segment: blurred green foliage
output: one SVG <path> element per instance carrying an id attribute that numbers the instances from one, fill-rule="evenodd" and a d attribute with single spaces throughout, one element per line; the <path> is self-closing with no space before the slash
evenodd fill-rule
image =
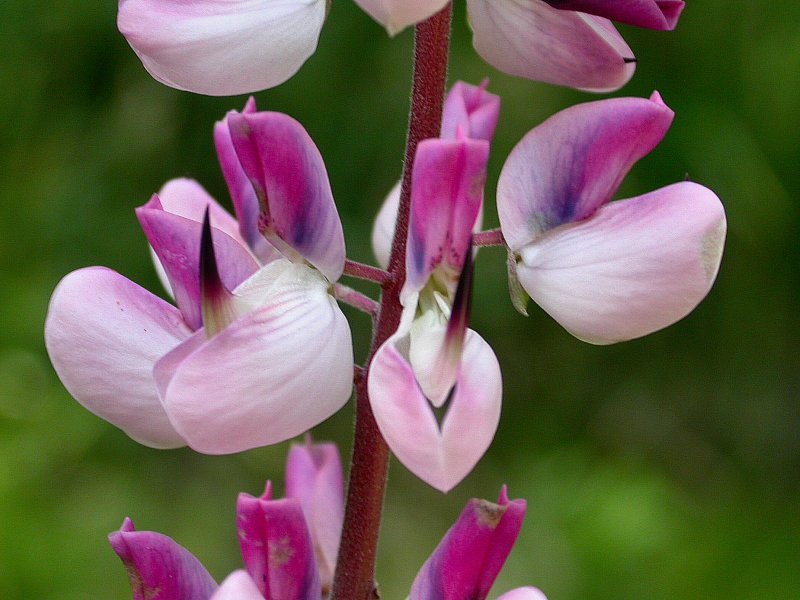
<path id="1" fill-rule="evenodd" d="M 657 88 L 678 116 L 665 141 L 633 170 L 620 193 L 628 197 L 688 177 L 715 189 L 727 207 L 730 235 L 717 285 L 702 305 L 683 322 L 647 338 L 611 347 L 592 347 L 573 339 L 533 305 L 529 320 L 516 315 L 506 299 L 504 258 L 498 250 L 482 250 L 478 261 L 473 325 L 497 349 L 505 379 L 504 413 L 495 444 L 472 475 L 447 497 L 426 487 L 397 464 L 392 466 L 378 575 L 385 599 L 403 598 L 417 569 L 470 496 L 492 497 L 505 481 L 513 495 L 530 501 L 526 526 L 496 589 L 535 583 L 553 600 L 772 600 L 796 598 L 800 587 L 800 412 L 799 325 L 800 265 L 798 227 L 800 100 L 800 5 L 706 0 L 690 2 L 677 31 L 669 34 L 621 28 L 639 58 L 638 73 L 621 94 L 643 96 Z M 232 513 L 238 491 L 259 492 L 266 477 L 281 483 L 286 444 L 229 457 L 204 457 L 185 449 L 166 452 L 143 448 L 72 401 L 53 374 L 42 344 L 42 326 L 50 293 L 64 273 L 91 264 L 108 265 L 160 294 L 133 211 L 170 177 L 192 176 L 227 203 L 211 140 L 212 123 L 245 98 L 208 98 L 177 92 L 152 81 L 114 27 L 116 2 L 9 0 L 0 3 L 0 257 L 0 597 L 6 600 L 40 598 L 63 600 L 130 597 L 125 572 L 104 537 L 130 515 L 139 528 L 163 531 L 194 552 L 218 579 L 240 565 Z M 349 1 L 336 1 L 316 53 L 290 83 L 257 95 L 260 107 L 288 112 L 304 123 L 326 160 L 353 259 L 370 261 L 369 230 L 377 205 L 400 173 L 410 73 L 411 32 L 390 39 Z M 462 3 L 457 2 L 451 78 L 477 82 L 487 76 L 504 104 L 490 167 L 485 220 L 494 226 L 493 185 L 505 155 L 525 132 L 559 109 L 593 96 L 505 77 L 483 64 L 471 49 Z M 348 408 L 317 429 L 317 438 L 336 440 L 348 455 L 351 413 Z M 365 317 L 350 313 L 360 356 L 369 336 Z"/>

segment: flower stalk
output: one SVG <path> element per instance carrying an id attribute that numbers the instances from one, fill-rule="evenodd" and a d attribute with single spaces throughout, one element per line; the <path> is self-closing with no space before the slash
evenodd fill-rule
<path id="1" fill-rule="evenodd" d="M 357 372 L 355 384 L 356 400 L 356 420 L 342 540 L 340 546 L 331 600 L 369 600 L 379 598 L 374 579 L 377 545 L 388 468 L 389 450 L 376 424 L 367 393 L 366 372 L 376 351 L 398 327 L 402 311 L 399 296 L 405 280 L 405 261 L 410 209 L 411 169 L 419 141 L 439 136 L 447 75 L 452 8 L 450 2 L 440 12 L 415 27 L 415 39 L 413 85 L 399 209 L 388 269 L 389 277 L 383 284 L 378 320 L 364 372 Z"/>

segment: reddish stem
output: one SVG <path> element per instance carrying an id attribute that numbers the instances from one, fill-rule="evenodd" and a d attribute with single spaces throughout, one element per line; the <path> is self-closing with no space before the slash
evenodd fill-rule
<path id="1" fill-rule="evenodd" d="M 473 245 L 481 247 L 494 246 L 505 246 L 506 243 L 500 228 L 480 232 L 473 235 Z"/>
<path id="2" fill-rule="evenodd" d="M 367 394 L 367 376 L 374 353 L 398 327 L 402 310 L 399 297 L 405 278 L 405 254 L 410 212 L 411 169 L 418 144 L 424 139 L 439 136 L 447 73 L 452 8 L 449 2 L 442 11 L 415 27 L 415 47 L 412 97 L 399 209 L 388 271 L 390 278 L 383 283 L 380 310 L 364 372 L 357 372 L 355 377 L 356 413 L 353 449 L 343 530 L 331 600 L 373 600 L 379 597 L 374 580 L 377 545 L 388 466 L 389 450 L 377 427 Z"/>
<path id="3" fill-rule="evenodd" d="M 390 280 L 391 276 L 388 272 L 382 269 L 347 259 L 345 265 L 344 274 L 348 276 L 377 283 L 382 285 L 386 284 Z"/>

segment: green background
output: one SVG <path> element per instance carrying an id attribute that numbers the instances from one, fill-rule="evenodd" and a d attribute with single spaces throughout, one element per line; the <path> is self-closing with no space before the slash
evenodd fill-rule
<path id="1" fill-rule="evenodd" d="M 727 207 L 729 234 L 718 282 L 695 313 L 669 329 L 626 344 L 597 348 L 575 340 L 532 304 L 528 320 L 514 313 L 506 294 L 503 253 L 495 249 L 479 253 L 472 325 L 494 346 L 504 372 L 504 411 L 495 443 L 471 476 L 446 497 L 425 486 L 395 462 L 391 468 L 378 574 L 385 599 L 403 599 L 419 567 L 469 497 L 494 497 L 502 483 L 530 503 L 525 527 L 492 596 L 518 585 L 539 585 L 552 600 L 776 600 L 797 598 L 800 590 L 800 427 L 798 210 L 800 110 L 800 7 L 794 3 L 694 0 L 674 34 L 620 28 L 639 59 L 637 75 L 619 94 L 645 96 L 657 88 L 677 115 L 668 137 L 627 177 L 619 197 L 633 196 L 688 177 L 715 190 Z M 139 528 L 165 532 L 194 552 L 218 580 L 240 565 L 234 525 L 234 502 L 238 491 L 259 492 L 268 477 L 281 489 L 286 444 L 233 456 L 208 458 L 188 450 L 156 451 L 138 445 L 70 400 L 49 366 L 41 335 L 49 294 L 63 274 L 86 265 L 104 264 L 161 294 L 133 209 L 173 176 L 194 176 L 224 203 L 229 202 L 210 139 L 213 122 L 246 98 L 209 98 L 178 92 L 151 80 L 115 27 L 116 2 L 8 0 L 0 4 L 0 578 L 0 598 L 65 600 L 130 597 L 124 570 L 104 538 L 129 515 Z M 384 194 L 400 174 L 410 75 L 411 32 L 390 39 L 348 0 L 336 0 L 316 53 L 289 83 L 257 95 L 260 107 L 287 112 L 303 122 L 325 157 L 352 258 L 370 262 L 369 235 L 373 215 Z M 472 50 L 461 1 L 455 13 L 451 78 L 477 82 L 487 76 L 504 103 L 490 164 L 486 224 L 495 226 L 494 185 L 504 158 L 523 134 L 557 110 L 594 96 L 506 77 L 484 64 Z M 317 429 L 316 438 L 336 440 L 347 456 L 352 413 L 348 407 Z M 368 342 L 367 318 L 349 312 L 360 357 Z"/>

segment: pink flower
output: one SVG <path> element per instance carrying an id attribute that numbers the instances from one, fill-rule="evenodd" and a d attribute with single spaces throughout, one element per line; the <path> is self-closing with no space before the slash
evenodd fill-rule
<path id="1" fill-rule="evenodd" d="M 578 105 L 560 112 L 529 132 L 509 155 L 498 181 L 497 198 L 501 229 L 512 254 L 511 268 L 512 284 L 519 283 L 526 293 L 556 320 L 577 337 L 599 345 L 640 337 L 672 324 L 689 313 L 707 295 L 719 268 L 727 224 L 722 204 L 713 192 L 687 180 L 632 199 L 609 202 L 632 165 L 652 150 L 667 132 L 674 115 L 656 92 L 650 99 L 620 98 Z"/>
<path id="2" fill-rule="evenodd" d="M 674 28 L 685 3 L 681 0 L 466 0 L 475 49 L 489 64 L 506 73 L 535 80 L 593 91 L 611 91 L 624 85 L 631 77 L 635 67 L 633 53 L 611 23 L 610 19 L 638 26 L 664 30 Z M 432 16 L 448 3 L 444 0 L 355 0 L 359 5 L 392 34 Z"/>
<path id="3" fill-rule="evenodd" d="M 245 569 L 230 574 L 219 587 L 202 565 L 191 553 L 166 536 L 150 531 L 136 532 L 130 519 L 126 519 L 121 528 L 109 536 L 109 541 L 127 568 L 134 600 L 304 600 L 320 600 L 326 593 L 331 581 L 324 579 L 321 585 L 318 564 L 320 546 L 324 553 L 333 551 L 334 564 L 343 510 L 342 470 L 337 449 L 331 444 L 307 444 L 303 446 L 293 446 L 287 465 L 287 498 L 273 501 L 270 481 L 259 498 L 241 493 L 237 503 L 237 528 Z M 332 532 L 336 532 L 335 545 L 330 547 Z"/>
<path id="4" fill-rule="evenodd" d="M 497 503 L 474 499 L 469 501 L 456 522 L 445 535 L 437 547 L 420 570 L 411 588 L 409 600 L 485 600 L 518 536 L 526 510 L 525 500 L 509 500 L 504 486 Z M 517 589 L 502 595 L 497 600 L 547 600 L 538 589 L 527 587 Z"/>
<path id="5" fill-rule="evenodd" d="M 400 298 L 404 311 L 398 329 L 376 352 L 369 371 L 368 394 L 378 426 L 392 451 L 402 463 L 419 477 L 439 490 L 448 491 L 467 475 L 490 444 L 499 420 L 502 390 L 499 366 L 492 350 L 478 334 L 467 328 L 471 288 L 471 235 L 481 208 L 489 143 L 484 140 L 462 139 L 456 140 L 430 139 L 419 143 L 412 171 L 411 213 L 406 256 L 406 279 Z M 440 424 L 437 420 L 435 409 L 447 409 Z"/>
<path id="6" fill-rule="evenodd" d="M 235 452 L 292 438 L 329 417 L 349 399 L 352 386 L 352 346 L 348 324 L 329 291 L 344 267 L 344 240 L 321 155 L 299 123 L 280 113 L 255 113 L 251 102 L 243 114 L 233 113 L 215 130 L 220 157 L 241 221 L 237 224 L 196 182 L 173 180 L 136 212 L 177 305 L 177 309 L 111 270 L 95 267 L 68 274 L 53 293 L 45 327 L 45 339 L 50 358 L 65 387 L 85 407 L 124 430 L 137 441 L 157 448 L 189 445 L 198 451 L 214 454 Z M 210 222 L 201 245 L 202 215 L 207 209 Z"/>

